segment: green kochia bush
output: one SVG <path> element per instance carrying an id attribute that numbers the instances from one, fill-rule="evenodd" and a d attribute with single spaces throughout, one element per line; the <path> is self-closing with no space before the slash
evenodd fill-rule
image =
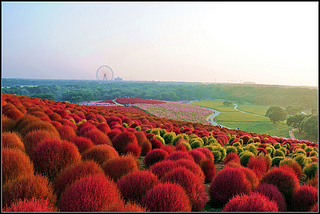
<path id="1" fill-rule="evenodd" d="M 318 172 L 318 163 L 314 162 L 312 163 L 310 163 L 306 165 L 305 166 L 303 169 L 304 174 L 306 174 L 307 178 L 310 179 L 314 178 Z"/>
<path id="2" fill-rule="evenodd" d="M 272 158 L 272 166 L 279 166 L 280 162 L 286 157 L 282 156 L 274 156 L 276 157 Z"/>
<path id="3" fill-rule="evenodd" d="M 237 154 L 238 152 L 237 148 L 234 146 L 226 146 L 226 153 L 229 154 L 231 152 L 233 152 Z"/>
<path id="4" fill-rule="evenodd" d="M 239 154 L 240 160 L 240 162 L 242 166 L 246 166 L 248 163 L 250 157 L 254 156 L 254 154 L 250 151 L 246 150 L 248 151 L 244 151 Z"/>
<path id="5" fill-rule="evenodd" d="M 215 146 L 213 147 L 212 148 L 212 152 L 214 156 L 215 160 L 213 161 L 216 163 L 220 161 L 223 161 L 226 156 L 226 149 L 223 147 L 219 146 Z M 220 155 L 220 159 L 219 157 Z"/>
<path id="6" fill-rule="evenodd" d="M 304 167 L 308 162 L 307 157 L 305 155 L 301 154 L 300 154 L 296 156 L 295 155 L 294 160 L 298 162 L 302 169 L 304 168 Z"/>
<path id="7" fill-rule="evenodd" d="M 154 137 L 154 138 L 160 140 L 164 146 L 166 144 L 165 141 L 161 136 L 157 135 L 155 136 Z"/>
<path id="8" fill-rule="evenodd" d="M 170 133 L 166 133 L 163 137 L 163 139 L 164 139 L 166 144 L 169 144 L 173 142 L 173 140 L 176 136 L 177 135 L 173 132 L 168 132 Z"/>
<path id="9" fill-rule="evenodd" d="M 280 149 L 276 149 L 274 153 L 274 155 L 275 157 L 280 156 L 285 157 L 285 156 L 284 152 Z"/>

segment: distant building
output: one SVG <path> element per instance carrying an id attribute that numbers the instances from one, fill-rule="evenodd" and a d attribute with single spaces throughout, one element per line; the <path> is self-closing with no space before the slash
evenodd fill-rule
<path id="1" fill-rule="evenodd" d="M 115 80 L 113 81 L 122 81 L 122 78 L 118 77 L 113 79 Z"/>
<path id="2" fill-rule="evenodd" d="M 247 81 L 245 82 L 242 83 L 244 84 L 257 84 L 255 82 Z"/>

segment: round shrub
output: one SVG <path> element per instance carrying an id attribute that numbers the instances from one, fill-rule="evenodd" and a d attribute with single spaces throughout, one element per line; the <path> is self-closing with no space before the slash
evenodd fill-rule
<path id="1" fill-rule="evenodd" d="M 141 147 L 142 145 L 144 142 L 144 141 L 148 140 L 146 136 L 146 132 L 144 131 L 139 131 L 135 133 L 134 133 L 138 141 L 138 143 Z"/>
<path id="2" fill-rule="evenodd" d="M 299 189 L 294 193 L 292 201 L 294 211 L 301 211 L 308 212 L 318 201 L 318 189 L 315 188 L 315 187 L 308 185 L 301 185 Z"/>
<path id="3" fill-rule="evenodd" d="M 114 203 L 113 205 L 108 207 L 105 211 L 106 212 L 117 212 L 121 213 L 126 212 L 147 212 L 146 208 L 142 207 L 139 203 L 128 201 L 126 204 L 123 200 L 118 203 Z"/>
<path id="4" fill-rule="evenodd" d="M 319 208 L 318 202 L 312 206 L 310 210 L 310 212 L 318 212 L 318 206 Z"/>
<path id="5" fill-rule="evenodd" d="M 15 149 L 5 148 L 3 149 L 2 150 L 2 183 L 4 184 L 18 178 L 25 176 L 29 176 L 33 175 L 34 171 L 33 165 L 31 161 L 27 155 L 23 152 L 21 150 Z"/>
<path id="6" fill-rule="evenodd" d="M 51 180 L 53 180 L 59 172 L 59 171 L 63 169 L 69 165 L 80 161 L 81 157 L 77 148 L 75 145 L 67 141 L 51 140 L 45 140 L 36 147 L 33 152 L 31 158 L 33 162 L 35 171 L 36 171 L 46 176 Z"/>
<path id="7" fill-rule="evenodd" d="M 284 196 L 282 194 L 275 185 L 264 183 L 265 184 L 261 184 L 253 191 L 256 192 L 257 192 L 267 197 L 271 200 L 275 201 L 277 203 L 279 211 L 281 212 L 285 212 L 287 208 L 287 207 Z"/>
<path id="8" fill-rule="evenodd" d="M 197 148 L 194 150 L 199 151 L 205 154 L 207 158 L 209 158 L 213 163 L 214 161 L 214 157 L 212 153 L 208 148 L 202 147 L 201 148 Z"/>
<path id="9" fill-rule="evenodd" d="M 181 166 L 186 168 L 196 175 L 200 180 L 203 184 L 205 180 L 205 177 L 204 172 L 203 172 L 201 167 L 193 161 L 188 159 L 180 159 L 176 161 L 177 165 L 177 166 Z"/>
<path id="10" fill-rule="evenodd" d="M 157 179 L 161 179 L 164 175 L 164 174 L 177 167 L 178 167 L 178 165 L 175 161 L 169 160 L 165 160 L 158 162 L 150 166 L 149 170 L 159 178 Z"/>
<path id="11" fill-rule="evenodd" d="M 61 172 L 54 181 L 54 187 L 55 191 L 58 196 L 68 187 L 76 181 L 86 176 L 99 174 L 104 175 L 104 172 L 102 168 L 95 162 L 91 160 L 86 160 L 88 161 L 81 161 L 68 166 L 63 170 Z"/>
<path id="12" fill-rule="evenodd" d="M 203 210 L 205 205 L 208 201 L 209 199 L 207 195 L 206 194 L 205 189 L 203 183 L 199 180 L 197 176 L 195 175 L 190 171 L 184 167 L 179 167 L 165 174 L 163 178 L 163 182 L 168 182 L 180 184 L 184 189 L 189 197 L 192 208 L 191 210 L 194 211 L 199 211 Z"/>
<path id="13" fill-rule="evenodd" d="M 39 120 L 41 121 L 34 122 L 28 125 L 20 131 L 21 136 L 23 137 L 27 135 L 29 133 L 35 130 L 41 130 L 50 132 L 54 134 L 55 135 L 59 136 L 59 133 L 55 127 L 55 126 L 48 122 L 43 121 Z"/>
<path id="14" fill-rule="evenodd" d="M 53 189 L 51 184 L 45 176 L 40 175 L 36 174 L 37 175 L 30 175 L 19 178 L 12 181 L 8 183 L 3 187 L 2 194 L 2 198 L 3 206 L 9 206 L 12 204 L 24 199 L 33 199 L 31 198 L 40 199 L 48 199 L 51 205 L 56 202 L 56 196 L 53 192 Z"/>
<path id="15" fill-rule="evenodd" d="M 159 183 L 151 189 L 143 196 L 141 201 L 141 205 L 145 207 L 152 212 L 191 212 L 191 205 L 188 197 L 185 191 L 179 184 L 169 183 Z"/>
<path id="16" fill-rule="evenodd" d="M 118 189 L 120 190 L 122 196 L 126 202 L 130 201 L 138 203 L 140 203 L 143 195 L 145 195 L 147 191 L 153 188 L 159 181 L 156 175 L 149 171 L 137 171 L 126 175 L 119 179 L 117 182 Z"/>
<path id="17" fill-rule="evenodd" d="M 172 153 L 163 160 L 171 160 L 186 159 L 193 160 L 194 162 L 194 158 L 185 151 L 176 151 Z"/>
<path id="18" fill-rule="evenodd" d="M 232 152 L 237 154 L 238 151 L 236 147 L 234 146 L 226 146 L 226 152 L 227 156 L 230 152 Z"/>
<path id="19" fill-rule="evenodd" d="M 285 157 L 285 153 L 280 149 L 277 149 L 274 151 L 274 155 L 275 157 L 280 156 Z"/>
<path id="20" fill-rule="evenodd" d="M 286 157 L 282 156 L 274 156 L 276 157 L 272 158 L 272 163 L 271 161 L 272 166 L 279 166 L 280 162 Z"/>
<path id="21" fill-rule="evenodd" d="M 150 141 L 149 140 L 145 140 L 141 145 L 141 154 L 143 155 L 147 155 L 152 149 L 152 145 Z"/>
<path id="22" fill-rule="evenodd" d="M 14 132 L 8 132 L 4 131 L 3 133 L 2 131 L 2 148 L 6 148 L 17 149 L 22 151 L 25 152 L 25 146 L 21 139 L 20 135 L 18 133 Z"/>
<path id="23" fill-rule="evenodd" d="M 163 143 L 158 139 L 154 138 L 152 138 L 149 140 L 152 146 L 152 149 L 157 149 L 158 147 L 158 149 L 162 147 L 163 147 Z"/>
<path id="24" fill-rule="evenodd" d="M 193 157 L 194 161 L 198 164 L 200 164 L 201 161 L 205 159 L 207 159 L 206 155 L 202 152 L 195 149 L 193 149 L 186 152 Z"/>
<path id="25" fill-rule="evenodd" d="M 82 178 L 74 183 L 62 193 L 61 199 L 59 203 L 59 207 L 60 211 L 69 212 L 103 212 L 115 203 L 119 203 L 121 200 L 121 195 L 115 183 L 104 175 L 94 175 Z"/>
<path id="26" fill-rule="evenodd" d="M 239 156 L 235 153 L 233 152 L 232 152 L 228 153 L 228 154 L 223 161 L 224 166 L 225 165 L 230 162 L 232 162 L 239 163 L 240 165 L 240 160 Z"/>
<path id="27" fill-rule="evenodd" d="M 242 193 L 246 194 L 250 193 L 252 185 L 247 179 L 245 173 L 242 169 L 238 168 L 228 167 L 226 167 L 217 173 L 210 185 L 209 190 L 210 203 L 215 207 L 222 207 L 234 196 Z"/>
<path id="28" fill-rule="evenodd" d="M 9 131 L 13 130 L 16 126 L 16 121 L 8 117 L 3 114 L 2 115 L 2 130 L 5 131 Z"/>
<path id="29" fill-rule="evenodd" d="M 200 162 L 200 166 L 205 176 L 205 182 L 211 182 L 215 176 L 216 174 L 216 167 L 213 161 L 212 161 L 208 158 Z"/>
<path id="30" fill-rule="evenodd" d="M 3 109 L 2 113 L 6 116 L 11 119 L 16 120 L 24 116 L 24 114 L 15 107 L 11 107 L 13 108 Z"/>
<path id="31" fill-rule="evenodd" d="M 107 145 L 112 146 L 112 143 L 108 136 L 101 131 L 96 128 L 87 132 L 82 136 L 88 138 L 96 145 L 106 144 Z"/>
<path id="32" fill-rule="evenodd" d="M 93 160 L 99 164 L 102 165 L 104 162 L 109 160 L 113 158 L 119 157 L 119 155 L 117 151 L 111 146 L 104 144 L 102 145 L 96 145 L 82 153 L 82 160 Z"/>
<path id="33" fill-rule="evenodd" d="M 241 165 L 246 167 L 249 161 L 250 157 L 253 157 L 254 155 L 252 152 L 247 150 L 248 151 L 245 151 L 239 154 L 240 160 Z"/>
<path id="34" fill-rule="evenodd" d="M 262 184 L 264 183 L 271 184 L 275 185 L 285 198 L 286 202 L 290 201 L 291 200 L 293 195 L 298 189 L 300 184 L 298 179 L 294 172 L 294 170 L 288 167 L 287 169 L 283 168 L 283 166 L 280 167 L 274 167 L 265 174 L 262 178 L 260 182 Z"/>
<path id="35" fill-rule="evenodd" d="M 11 204 L 10 207 L 8 207 L 1 211 L 6 212 L 58 212 L 57 208 L 55 207 L 51 204 L 50 203 L 48 199 L 42 199 L 30 198 L 32 199 L 28 199 L 20 200 Z"/>
<path id="36" fill-rule="evenodd" d="M 138 145 L 138 141 L 137 138 L 134 133 L 128 131 L 124 131 L 116 136 L 112 139 L 112 144 L 115 149 L 119 152 L 119 154 L 125 153 L 126 147 L 128 144 L 133 143 Z"/>
<path id="37" fill-rule="evenodd" d="M 247 180 L 250 182 L 251 186 L 251 190 L 253 191 L 259 184 L 259 179 L 252 169 L 245 167 L 241 166 L 243 167 L 240 167 L 240 168 L 246 175 Z"/>
<path id="38" fill-rule="evenodd" d="M 58 133 L 58 135 L 54 132 L 43 130 L 34 130 L 25 135 L 24 140 L 25 150 L 28 155 L 31 156 L 35 148 L 41 143 L 46 140 L 60 140 L 60 137 Z"/>
<path id="39" fill-rule="evenodd" d="M 264 156 L 252 156 L 251 158 L 250 156 L 247 166 L 248 168 L 253 170 L 259 179 L 262 175 L 268 171 L 268 165 L 266 160 Z"/>
<path id="40" fill-rule="evenodd" d="M 294 160 L 290 158 L 290 159 L 288 158 L 284 158 L 286 159 L 281 160 L 279 164 L 279 166 L 286 165 L 294 170 L 296 175 L 299 180 L 302 178 L 303 171 L 302 170 L 300 165 Z"/>
<path id="41" fill-rule="evenodd" d="M 122 177 L 130 173 L 135 172 L 140 170 L 140 162 L 133 155 L 130 154 L 121 156 L 105 161 L 102 165 L 102 167 L 106 175 L 110 177 L 112 180 L 116 181 L 120 179 Z"/>
<path id="42" fill-rule="evenodd" d="M 71 139 L 70 138 L 70 142 L 71 142 L 76 145 L 80 153 L 82 153 L 95 146 L 93 142 L 88 138 L 79 136 L 77 136 L 75 137 Z"/>
<path id="43" fill-rule="evenodd" d="M 41 121 L 42 120 L 32 115 L 26 115 L 20 118 L 16 121 L 16 131 L 19 132 L 25 128 L 29 125 L 33 123 L 36 123 Z"/>
<path id="44" fill-rule="evenodd" d="M 162 147 L 162 149 L 168 152 L 168 154 L 170 154 L 174 152 L 175 150 L 176 152 L 176 148 L 171 144 L 167 144 Z"/>
<path id="45" fill-rule="evenodd" d="M 141 153 L 141 147 L 136 143 L 130 143 L 126 146 L 124 154 L 129 154 L 129 153 L 133 155 L 137 158 L 139 158 L 139 157 Z"/>
<path id="46" fill-rule="evenodd" d="M 165 144 L 168 144 L 173 142 L 173 140 L 176 136 L 177 135 L 173 132 L 168 132 L 170 133 L 166 133 L 163 137 L 164 141 L 165 139 Z"/>
<path id="47" fill-rule="evenodd" d="M 258 193 L 254 192 L 256 193 L 252 193 L 249 195 L 242 194 L 234 196 L 234 197 L 227 202 L 222 211 L 225 212 L 278 212 L 277 202 L 271 200 L 267 197 Z"/>
<path id="48" fill-rule="evenodd" d="M 161 136 L 157 135 L 156 135 L 152 138 L 160 140 L 163 145 L 165 145 L 165 141 Z"/>
<path id="49" fill-rule="evenodd" d="M 304 168 L 307 163 L 308 165 L 308 161 L 306 156 L 302 154 L 300 154 L 296 156 L 295 155 L 294 160 L 299 163 L 302 169 Z"/>
<path id="50" fill-rule="evenodd" d="M 223 161 L 226 156 L 226 149 L 223 147 L 219 146 L 215 146 L 211 149 L 213 149 L 212 152 L 215 158 L 215 160 L 216 162 Z M 221 155 L 219 159 L 219 155 L 218 154 L 216 158 L 215 153 L 216 155 L 215 151 L 221 152 L 220 153 Z"/>
<path id="51" fill-rule="evenodd" d="M 68 125 L 64 125 L 62 126 L 58 129 L 59 134 L 61 139 L 66 140 L 70 140 L 78 135 L 76 133 L 74 129 L 74 128 Z"/>
<path id="52" fill-rule="evenodd" d="M 311 179 L 315 177 L 316 175 L 317 173 L 318 175 L 318 163 L 314 162 L 306 165 L 305 166 L 303 169 L 303 173 L 307 176 L 307 179 Z"/>
<path id="53" fill-rule="evenodd" d="M 162 149 L 153 149 L 147 154 L 143 160 L 144 165 L 148 168 L 152 165 L 163 160 L 170 155 L 164 150 Z"/>

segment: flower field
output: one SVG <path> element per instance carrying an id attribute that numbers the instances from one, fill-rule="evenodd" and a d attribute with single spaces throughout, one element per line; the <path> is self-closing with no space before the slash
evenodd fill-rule
<path id="1" fill-rule="evenodd" d="M 188 121 L 197 123 L 201 123 L 209 125 L 210 124 L 206 119 L 206 117 L 212 114 L 213 114 L 212 110 L 204 108 L 198 106 L 194 106 L 189 104 L 183 104 L 175 102 L 166 101 L 166 102 L 160 104 L 138 103 L 133 106 L 135 106 L 144 110 L 158 117 L 169 118 L 176 119 L 174 120 Z"/>
<path id="2" fill-rule="evenodd" d="M 318 144 L 313 142 L 294 140 L 267 135 L 206 125 L 201 122 L 186 121 L 172 115 L 153 116 L 142 111 L 128 110 L 130 107 L 108 106 L 96 106 L 78 105 L 65 102 L 57 102 L 43 99 L 2 93 L 2 212 L 192 212 L 318 212 Z M 164 111 L 164 106 L 171 111 L 180 107 L 174 103 L 153 103 Z M 200 117 L 201 113 L 194 111 L 191 115 Z M 135 103 L 135 105 L 148 105 L 145 103 Z"/>

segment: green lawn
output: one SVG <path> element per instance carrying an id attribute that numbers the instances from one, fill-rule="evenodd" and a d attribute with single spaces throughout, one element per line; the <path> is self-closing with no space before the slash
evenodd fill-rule
<path id="1" fill-rule="evenodd" d="M 270 121 L 267 117 L 261 116 L 257 116 L 249 113 L 245 113 L 237 111 L 235 112 L 222 112 L 216 117 L 216 121 L 218 121 L 222 123 L 226 121 L 229 122 L 235 122 L 252 121 Z"/>
<path id="2" fill-rule="evenodd" d="M 202 100 L 204 101 L 200 101 L 189 103 L 190 104 L 205 107 L 206 107 L 214 109 L 218 111 L 225 112 L 237 112 L 234 108 L 234 106 L 226 107 L 227 106 L 223 105 L 223 101 L 217 100 Z"/>
<path id="3" fill-rule="evenodd" d="M 303 140 L 308 140 L 310 142 L 317 142 L 320 140 L 316 137 L 310 136 L 303 132 L 300 133 L 298 130 L 295 130 L 293 133 L 296 139 Z"/>
<path id="4" fill-rule="evenodd" d="M 245 105 L 238 105 L 238 109 L 246 112 L 257 114 L 264 116 L 265 115 L 267 111 L 271 106 L 264 106 L 247 104 Z"/>

